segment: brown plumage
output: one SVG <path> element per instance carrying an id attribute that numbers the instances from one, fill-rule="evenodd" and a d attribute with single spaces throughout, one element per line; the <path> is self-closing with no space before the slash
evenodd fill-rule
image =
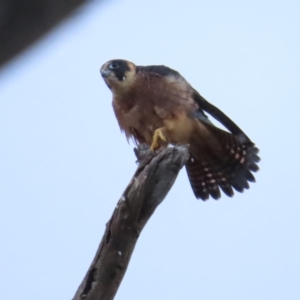
<path id="1" fill-rule="evenodd" d="M 113 60 L 104 64 L 101 68 L 101 73 L 106 83 L 113 93 L 113 108 L 121 129 L 125 132 L 127 139 L 131 138 L 137 143 L 146 143 L 154 150 L 172 144 L 190 144 L 190 158 L 186 165 L 188 176 L 195 196 L 204 200 L 208 199 L 209 195 L 215 199 L 220 197 L 220 187 L 227 196 L 233 196 L 233 188 L 240 192 L 249 188 L 248 181 L 255 181 L 254 176 L 250 173 L 258 170 L 257 162 L 259 161 L 258 150 L 244 132 L 223 113 L 207 101 L 176 71 L 164 66 L 136 66 L 132 63 L 124 60 Z M 210 122 L 204 111 L 208 113 L 224 125 L 230 132 L 219 129 Z"/>

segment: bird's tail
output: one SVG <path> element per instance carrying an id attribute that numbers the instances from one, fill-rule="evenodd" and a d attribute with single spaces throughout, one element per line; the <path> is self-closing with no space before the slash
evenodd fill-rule
<path id="1" fill-rule="evenodd" d="M 248 181 L 253 182 L 256 180 L 251 172 L 255 172 L 259 169 L 256 163 L 261 159 L 258 156 L 258 150 L 248 138 L 238 137 L 218 128 L 214 127 L 212 133 L 218 144 L 218 151 L 214 151 L 216 147 L 208 146 L 204 149 L 202 145 L 200 152 L 196 146 L 191 145 L 190 150 L 190 157 L 186 165 L 187 172 L 191 186 L 196 197 L 205 200 L 210 197 L 217 199 L 221 197 L 220 188 L 228 196 L 232 197 L 234 193 L 232 188 L 239 192 L 242 192 L 249 187 Z"/>

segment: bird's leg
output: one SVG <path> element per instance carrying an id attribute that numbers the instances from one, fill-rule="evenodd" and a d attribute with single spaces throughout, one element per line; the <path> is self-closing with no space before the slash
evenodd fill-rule
<path id="1" fill-rule="evenodd" d="M 153 136 L 152 141 L 152 143 L 150 149 L 153 151 L 159 148 L 160 146 L 159 140 L 160 142 L 160 140 L 164 142 L 168 141 L 167 140 L 163 132 L 166 129 L 163 127 L 156 129 Z"/>

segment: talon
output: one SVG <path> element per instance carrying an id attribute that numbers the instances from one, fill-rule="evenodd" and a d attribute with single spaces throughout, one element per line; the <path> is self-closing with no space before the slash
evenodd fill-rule
<path id="1" fill-rule="evenodd" d="M 165 136 L 163 134 L 162 129 L 164 128 L 159 128 L 155 130 L 152 141 L 151 148 L 150 146 L 151 151 L 153 151 L 159 148 L 160 144 L 159 146 L 159 140 L 161 140 L 165 142 L 167 141 Z"/>

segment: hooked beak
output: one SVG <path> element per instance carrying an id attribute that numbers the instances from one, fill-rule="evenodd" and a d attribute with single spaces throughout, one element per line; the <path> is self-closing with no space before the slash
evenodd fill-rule
<path id="1" fill-rule="evenodd" d="M 109 77 L 112 73 L 112 71 L 108 69 L 101 69 L 100 72 L 103 78 L 105 78 Z"/>

